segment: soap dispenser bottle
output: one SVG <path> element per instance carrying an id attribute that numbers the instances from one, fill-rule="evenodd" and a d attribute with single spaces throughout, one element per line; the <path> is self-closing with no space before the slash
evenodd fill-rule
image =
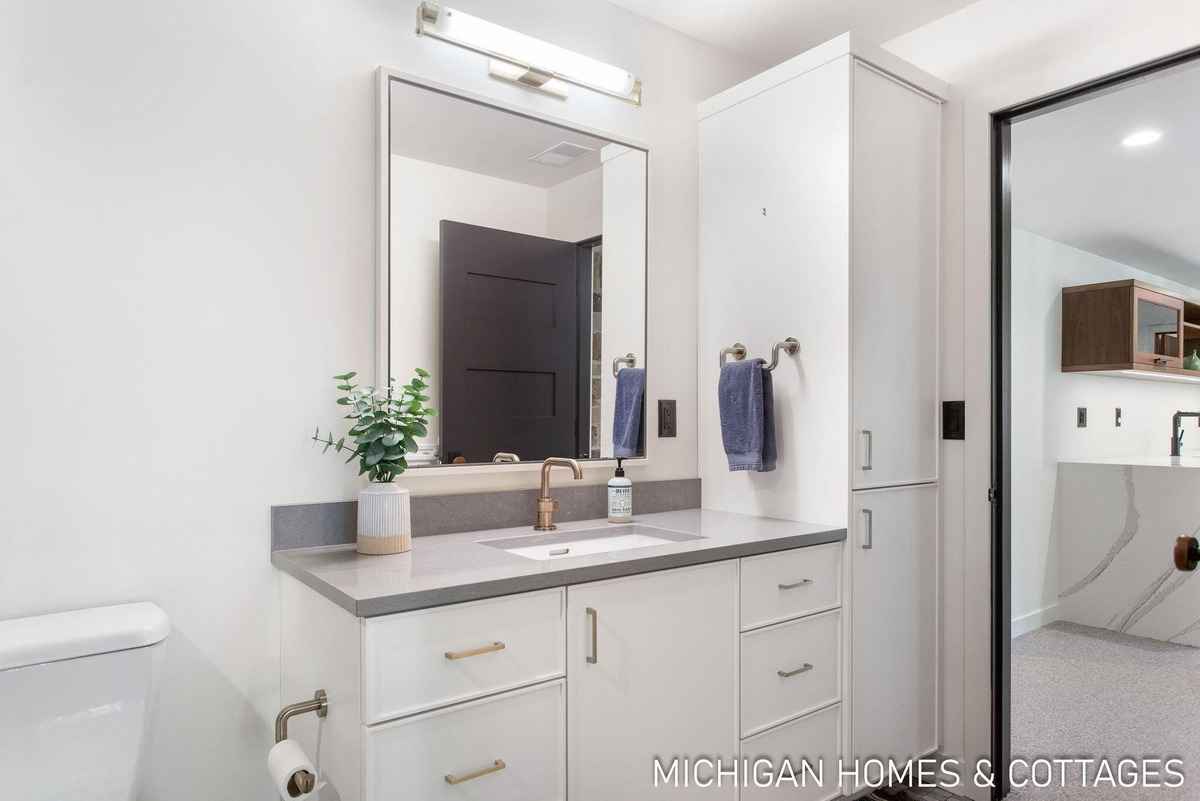
<path id="1" fill-rule="evenodd" d="M 608 523 L 627 523 L 632 521 L 632 481 L 625 477 L 625 472 L 621 464 L 622 459 L 618 458 L 618 464 L 613 478 L 609 480 L 607 487 L 608 509 Z"/>

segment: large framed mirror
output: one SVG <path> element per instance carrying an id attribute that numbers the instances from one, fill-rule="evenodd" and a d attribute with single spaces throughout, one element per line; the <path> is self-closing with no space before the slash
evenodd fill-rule
<path id="1" fill-rule="evenodd" d="M 379 381 L 407 381 L 418 366 L 432 373 L 429 403 L 438 413 L 408 464 L 414 467 L 529 464 L 553 455 L 588 460 L 645 457 L 647 210 L 648 150 L 643 146 L 525 112 L 394 71 L 380 69 Z"/>

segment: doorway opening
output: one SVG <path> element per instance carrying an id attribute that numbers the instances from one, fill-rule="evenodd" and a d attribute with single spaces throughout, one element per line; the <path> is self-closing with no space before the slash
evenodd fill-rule
<path id="1" fill-rule="evenodd" d="M 1200 711 L 1187 688 L 1200 670 L 1200 579 L 1172 567 L 1174 537 L 1200 530 L 1200 433 L 1193 418 L 1173 419 L 1175 411 L 1200 411 L 1200 195 L 1200 51 L 1199 47 L 997 112 L 992 116 L 992 412 L 992 650 L 994 799 L 1188 797 L 1180 775 L 1200 761 L 1195 725 Z"/>

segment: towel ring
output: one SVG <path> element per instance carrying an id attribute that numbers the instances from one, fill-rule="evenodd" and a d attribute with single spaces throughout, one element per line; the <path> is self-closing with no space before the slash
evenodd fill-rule
<path id="1" fill-rule="evenodd" d="M 613 359 L 612 368 L 613 377 L 616 378 L 620 369 L 619 365 L 624 364 L 631 368 L 637 367 L 637 360 L 635 354 L 630 352 L 623 357 L 617 357 Z"/>
<path id="2" fill-rule="evenodd" d="M 770 364 L 764 368 L 768 371 L 772 371 L 778 366 L 780 358 L 781 349 L 789 355 L 796 355 L 799 351 L 799 343 L 797 339 L 793 337 L 789 337 L 782 341 L 775 343 L 772 348 L 772 359 Z"/>
<path id="3" fill-rule="evenodd" d="M 740 361 L 744 359 L 748 352 L 746 346 L 739 342 L 735 342 L 732 346 L 723 348 L 720 353 L 720 365 L 724 366 L 726 362 L 726 357 L 732 355 L 736 361 Z"/>

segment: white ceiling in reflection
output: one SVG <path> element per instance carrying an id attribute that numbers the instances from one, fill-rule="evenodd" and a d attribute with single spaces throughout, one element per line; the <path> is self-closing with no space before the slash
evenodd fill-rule
<path id="1" fill-rule="evenodd" d="M 492 108 L 398 81 L 391 81 L 390 150 L 394 154 L 543 188 L 548 188 L 600 167 L 600 150 L 608 141 L 515 114 L 498 113 Z M 529 158 L 564 142 L 591 149 L 562 167 L 533 162 Z"/>

